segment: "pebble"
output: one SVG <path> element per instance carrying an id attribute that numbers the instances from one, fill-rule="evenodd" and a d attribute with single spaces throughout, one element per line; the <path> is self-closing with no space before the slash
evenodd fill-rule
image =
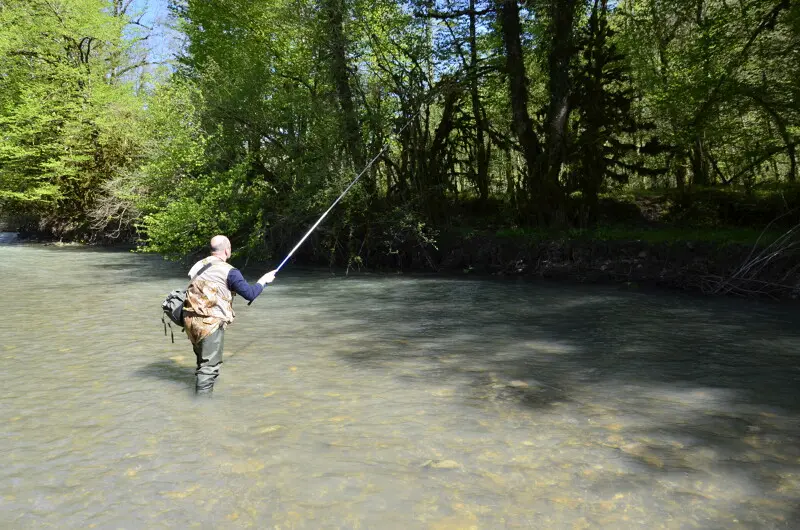
<path id="1" fill-rule="evenodd" d="M 437 469 L 457 469 L 461 467 L 459 463 L 453 460 L 430 460 L 425 463 L 422 467 L 429 467 Z"/>

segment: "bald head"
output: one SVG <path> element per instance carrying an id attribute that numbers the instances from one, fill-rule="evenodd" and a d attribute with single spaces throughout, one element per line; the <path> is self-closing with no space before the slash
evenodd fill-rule
<path id="1" fill-rule="evenodd" d="M 222 235 L 216 235 L 211 239 L 210 244 L 211 254 L 219 257 L 223 259 L 227 259 L 230 255 L 231 244 L 229 240 L 226 236 Z"/>

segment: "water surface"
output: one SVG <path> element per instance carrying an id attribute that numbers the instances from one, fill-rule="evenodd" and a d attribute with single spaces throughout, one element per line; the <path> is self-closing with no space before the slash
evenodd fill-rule
<path id="1" fill-rule="evenodd" d="M 641 528 L 797 528 L 800 524 L 800 341 L 798 308 L 736 299 L 707 299 L 671 293 L 640 293 L 611 288 L 526 282 L 369 275 L 344 277 L 289 268 L 251 307 L 237 299 L 238 319 L 226 334 L 225 363 L 212 401 L 193 398 L 193 355 L 186 336 L 164 337 L 159 306 L 166 292 L 184 284 L 184 269 L 151 256 L 83 249 L 14 245 L 0 247 L 3 328 L 0 346 L 5 375 L 0 390 L 0 528 L 346 528 L 350 529 Z M 264 271 L 244 270 L 252 280 Z"/>

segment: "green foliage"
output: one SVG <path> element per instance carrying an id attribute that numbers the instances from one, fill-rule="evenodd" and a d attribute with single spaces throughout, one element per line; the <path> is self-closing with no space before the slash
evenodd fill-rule
<path id="1" fill-rule="evenodd" d="M 174 200 L 183 181 L 203 174 L 209 163 L 208 153 L 209 143 L 216 139 L 215 130 L 206 132 L 202 126 L 203 96 L 193 83 L 176 78 L 170 82 L 159 85 L 147 99 L 147 111 L 142 124 L 143 142 L 140 153 L 142 163 L 136 168 L 136 180 L 139 187 L 140 208 L 145 214 L 158 211 Z"/>
<path id="2" fill-rule="evenodd" d="M 631 60 L 635 82 L 644 95 L 637 111 L 647 120 L 656 123 L 660 144 L 669 147 L 665 154 L 643 160 L 652 167 L 664 167 L 669 178 L 656 183 L 681 186 L 691 183 L 702 186 L 717 183 L 751 185 L 765 176 L 774 181 L 795 180 L 797 171 L 794 150 L 797 137 L 791 126 L 800 119 L 797 95 L 798 35 L 791 27 L 798 7 L 787 1 L 751 0 L 736 3 L 645 0 L 629 0 L 620 3 L 618 25 L 624 50 Z"/>
<path id="3" fill-rule="evenodd" d="M 36 213 L 67 230 L 78 229 L 85 224 L 87 211 L 92 207 L 103 184 L 118 172 L 132 164 L 140 139 L 135 133 L 142 109 L 130 85 L 116 77 L 123 59 L 134 47 L 121 36 L 128 19 L 110 13 L 110 2 L 103 0 L 64 0 L 56 3 L 40 0 L 12 1 L 3 2 L 0 8 L 0 131 L 0 202 L 5 210 Z"/>
<path id="4" fill-rule="evenodd" d="M 595 220 L 598 196 L 606 182 L 627 183 L 630 173 L 640 169 L 626 160 L 637 146 L 628 139 L 644 128 L 637 121 L 633 114 L 634 93 L 624 55 L 618 51 L 615 40 L 615 31 L 609 26 L 606 1 L 596 2 L 587 22 L 580 32 L 577 40 L 581 61 L 576 73 L 574 97 L 577 114 L 575 145 L 577 164 L 572 176 L 580 197 L 573 195 L 573 199 L 583 207 L 589 206 L 581 221 Z"/>
<path id="5" fill-rule="evenodd" d="M 0 209 L 34 214 L 62 232 L 91 230 L 109 237 L 138 238 L 142 249 L 178 258 L 202 248 L 213 233 L 226 232 L 243 255 L 273 256 L 288 250 L 372 156 L 387 148 L 309 242 L 308 256 L 330 255 L 354 265 L 368 263 L 371 254 L 433 248 L 439 232 L 461 224 L 479 229 L 540 224 L 537 237 L 562 233 L 567 224 L 591 234 L 591 220 L 605 226 L 654 221 L 718 229 L 727 224 L 759 224 L 800 204 L 787 184 L 797 178 L 796 147 L 800 130 L 800 57 L 800 11 L 796 2 L 773 0 L 714 2 L 647 0 L 604 1 L 536 0 L 531 2 L 350 0 L 174 0 L 175 24 L 187 37 L 174 70 L 152 78 L 139 77 L 147 40 L 120 3 L 110 0 L 13 0 L 0 2 Z M 784 194 L 758 200 L 766 182 L 780 187 Z M 643 204 L 644 188 L 670 189 Z M 703 192 L 721 184 L 726 191 Z"/>
<path id="6" fill-rule="evenodd" d="M 173 198 L 161 208 L 143 216 L 140 229 L 144 238 L 143 250 L 160 253 L 169 258 L 177 259 L 206 248 L 211 237 L 217 234 L 228 234 L 239 252 L 246 253 L 258 245 L 265 232 L 265 223 L 255 206 L 262 203 L 269 194 L 269 189 L 250 186 L 247 182 L 246 165 L 239 165 L 224 173 L 212 173 L 206 176 L 181 180 L 174 191 Z"/>
<path id="7" fill-rule="evenodd" d="M 684 246 L 688 243 L 703 243 L 717 246 L 736 245 L 753 245 L 766 246 L 782 236 L 783 232 L 775 229 L 766 231 L 752 228 L 739 228 L 733 227 L 709 229 L 705 228 L 655 227 L 634 227 L 627 225 L 600 225 L 587 229 L 569 229 L 565 230 L 551 229 L 511 228 L 497 231 L 496 235 L 499 239 L 520 240 L 533 244 L 544 242 L 570 240 L 583 241 L 632 242 L 639 241 L 655 244 L 676 244 Z"/>

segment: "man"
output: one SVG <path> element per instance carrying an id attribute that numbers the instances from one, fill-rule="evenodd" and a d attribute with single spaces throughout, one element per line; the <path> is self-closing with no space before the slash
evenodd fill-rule
<path id="1" fill-rule="evenodd" d="M 187 290 L 184 306 L 184 324 L 186 333 L 193 346 L 197 359 L 196 382 L 196 394 L 211 396 L 215 381 L 219 374 L 222 362 L 224 331 L 226 327 L 234 321 L 235 315 L 232 306 L 233 297 L 237 293 L 248 301 L 252 301 L 260 295 L 266 285 L 274 280 L 277 271 L 271 271 L 260 278 L 256 284 L 250 285 L 243 277 L 240 271 L 226 262 L 231 257 L 231 242 L 223 235 L 216 235 L 210 241 L 211 255 L 195 264 L 188 273 L 192 280 Z"/>

